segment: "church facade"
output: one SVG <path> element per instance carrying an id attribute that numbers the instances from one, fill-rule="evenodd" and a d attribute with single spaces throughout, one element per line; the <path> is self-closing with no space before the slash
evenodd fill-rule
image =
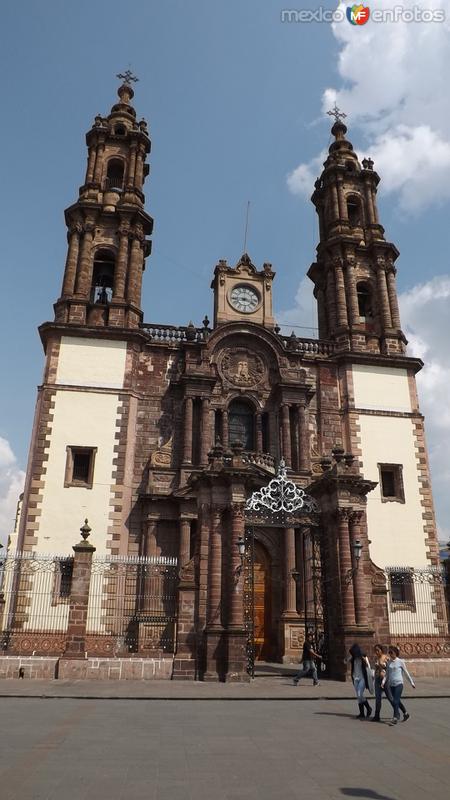
<path id="1" fill-rule="evenodd" d="M 39 327 L 45 353 L 44 377 L 38 395 L 22 509 L 15 545 L 21 553 L 71 553 L 74 525 L 87 516 L 97 556 L 177 560 L 179 572 L 177 627 L 171 659 L 173 677 L 241 680 L 247 675 L 250 629 L 253 658 L 269 661 L 297 661 L 307 628 L 326 643 L 329 674 L 342 678 L 345 649 L 356 639 L 369 649 L 376 640 L 408 644 L 410 657 L 448 654 L 448 625 L 441 587 L 425 579 L 425 593 L 418 597 L 415 574 L 434 576 L 440 566 L 423 419 L 418 404 L 415 376 L 423 363 L 407 355 L 396 294 L 396 246 L 387 240 L 378 215 L 376 195 L 379 178 L 370 159 L 358 160 L 339 114 L 332 128 L 333 140 L 312 196 L 320 224 L 316 259 L 308 271 L 317 303 L 319 339 L 283 336 L 273 316 L 274 271 L 271 264 L 254 265 L 246 252 L 234 266 L 220 259 L 212 273 L 213 315 L 199 327 L 145 323 L 140 302 L 143 274 L 150 251 L 153 222 L 143 205 L 150 143 L 146 122 L 137 120 L 130 82 L 124 81 L 108 117 L 97 116 L 87 136 L 87 168 L 77 201 L 65 211 L 68 247 L 61 294 L 54 306 L 54 319 Z M 312 498 L 313 514 L 278 518 L 272 512 L 252 522 L 247 514 L 248 498 L 276 477 L 277 471 Z M 429 610 L 418 622 L 421 604 Z"/>

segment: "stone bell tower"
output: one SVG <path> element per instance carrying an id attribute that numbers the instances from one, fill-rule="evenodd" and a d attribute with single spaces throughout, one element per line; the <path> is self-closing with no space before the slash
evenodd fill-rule
<path id="1" fill-rule="evenodd" d="M 318 305 L 319 337 L 334 340 L 339 349 L 387 354 L 401 354 L 405 352 L 406 341 L 401 329 L 396 287 L 396 269 L 394 265 L 399 253 L 394 244 L 386 241 L 383 228 L 379 220 L 376 197 L 377 187 L 380 180 L 371 159 L 365 159 L 360 163 L 351 143 L 346 138 L 347 129 L 342 119 L 345 115 L 334 109 L 335 122 L 331 131 L 334 137 L 321 175 L 316 182 L 312 199 L 318 215 L 320 240 L 317 249 L 317 261 L 310 267 L 308 275 L 314 284 L 314 292 Z"/>
<path id="2" fill-rule="evenodd" d="M 142 320 L 141 303 L 142 274 L 145 267 L 145 257 L 150 254 L 151 244 L 145 237 L 152 233 L 153 220 L 144 210 L 143 185 L 149 169 L 146 159 L 151 147 L 146 121 L 136 122 L 136 112 L 131 104 L 134 94 L 131 81 L 136 80 L 129 71 L 124 75 L 118 75 L 124 81 L 118 90 L 119 99 L 107 117 L 96 116 L 92 127 L 86 136 L 88 155 L 85 179 L 79 190 L 79 200 L 66 210 L 65 217 L 68 233 L 68 249 L 61 295 L 55 306 L 55 322 L 79 325 L 136 328 Z"/>

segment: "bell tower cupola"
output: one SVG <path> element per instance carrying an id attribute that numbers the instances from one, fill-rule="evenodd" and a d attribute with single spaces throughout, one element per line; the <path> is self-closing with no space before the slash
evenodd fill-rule
<path id="1" fill-rule="evenodd" d="M 317 179 L 312 197 L 319 219 L 319 240 L 316 262 L 310 267 L 308 275 L 314 284 L 314 294 L 317 300 L 320 338 L 333 339 L 341 349 L 393 354 L 404 353 L 406 341 L 401 329 L 396 287 L 396 271 L 395 262 L 399 254 L 394 244 L 386 241 L 383 228 L 379 220 L 376 197 L 379 177 L 370 158 L 366 158 L 360 163 L 351 143 L 346 138 L 347 128 L 343 121 L 345 115 L 336 107 L 329 113 L 336 118 L 331 131 L 334 137 L 321 176 Z"/>
<path id="2" fill-rule="evenodd" d="M 137 121 L 132 103 L 134 92 L 131 84 L 137 80 L 129 70 L 117 76 L 123 81 L 118 90 L 118 102 L 114 104 L 108 117 L 97 115 L 86 137 L 88 153 L 84 184 L 80 187 L 78 200 L 66 210 L 65 217 L 68 233 L 68 248 L 61 295 L 55 305 L 55 322 L 74 325 L 125 328 L 137 328 L 142 320 L 141 301 L 142 276 L 145 268 L 145 259 L 151 252 L 151 241 L 147 238 L 152 232 L 153 220 L 144 210 L 144 183 L 150 169 L 146 162 L 151 146 L 146 120 Z"/>

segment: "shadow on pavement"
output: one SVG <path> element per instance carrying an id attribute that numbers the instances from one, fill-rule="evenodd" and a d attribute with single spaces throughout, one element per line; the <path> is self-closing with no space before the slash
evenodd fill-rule
<path id="1" fill-rule="evenodd" d="M 369 798 L 373 800 L 396 800 L 396 798 L 382 794 L 380 794 L 374 790 L 361 788 L 357 787 L 353 788 L 342 788 L 341 786 L 340 791 L 343 795 L 352 797 L 361 798 Z"/>

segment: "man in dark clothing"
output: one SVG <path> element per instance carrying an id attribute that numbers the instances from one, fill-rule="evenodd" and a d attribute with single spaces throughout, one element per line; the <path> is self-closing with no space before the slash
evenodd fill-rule
<path id="1" fill-rule="evenodd" d="M 293 681 L 294 685 L 298 685 L 300 679 L 311 674 L 313 681 L 313 685 L 316 686 L 319 684 L 315 659 L 319 659 L 320 655 L 313 650 L 313 634 L 308 633 L 303 644 L 302 663 L 302 668 L 295 674 Z"/>

